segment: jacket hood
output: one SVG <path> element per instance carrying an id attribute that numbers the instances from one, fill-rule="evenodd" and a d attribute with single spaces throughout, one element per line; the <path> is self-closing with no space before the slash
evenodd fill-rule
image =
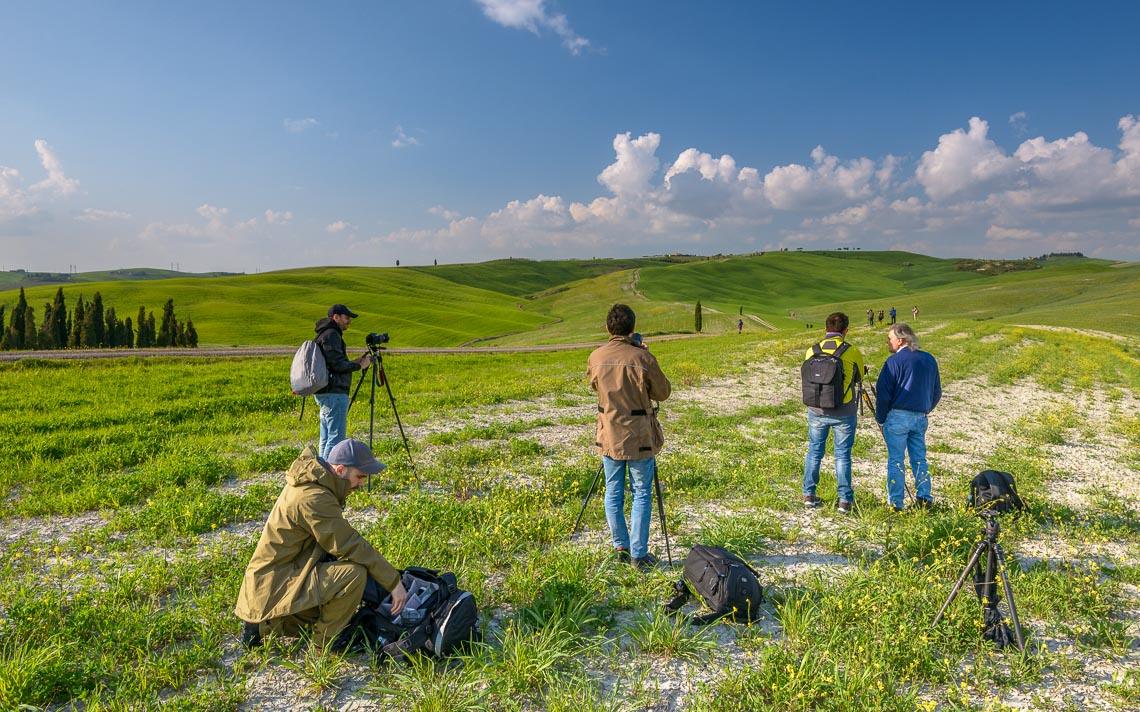
<path id="1" fill-rule="evenodd" d="M 325 317 L 316 322 L 314 330 L 318 334 L 330 328 L 335 328 L 338 332 L 342 332 L 339 326 L 331 317 Z"/>
<path id="2" fill-rule="evenodd" d="M 296 487 L 312 484 L 317 484 L 332 492 L 342 504 L 351 488 L 349 482 L 337 476 L 317 455 L 315 448 L 309 444 L 294 462 L 286 474 L 286 481 L 289 486 Z"/>

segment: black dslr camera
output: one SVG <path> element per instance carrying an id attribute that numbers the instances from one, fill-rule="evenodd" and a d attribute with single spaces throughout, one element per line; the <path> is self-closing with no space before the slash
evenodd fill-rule
<path id="1" fill-rule="evenodd" d="M 370 347 L 378 347 L 381 345 L 389 342 L 389 334 L 385 332 L 383 333 L 371 333 L 366 336 L 366 344 Z"/>
<path id="2" fill-rule="evenodd" d="M 968 503 L 980 516 L 988 516 L 1008 512 L 1020 512 L 1025 506 L 1017 491 L 1013 478 L 1009 473 L 992 470 L 986 470 L 977 475 L 971 482 Z"/>

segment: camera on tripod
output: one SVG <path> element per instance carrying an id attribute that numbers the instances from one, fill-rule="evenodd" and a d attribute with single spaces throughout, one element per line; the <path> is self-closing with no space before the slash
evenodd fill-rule
<path id="1" fill-rule="evenodd" d="M 389 342 L 390 338 L 388 332 L 378 333 L 373 332 L 366 336 L 366 343 L 369 348 L 377 348 L 381 345 Z"/>

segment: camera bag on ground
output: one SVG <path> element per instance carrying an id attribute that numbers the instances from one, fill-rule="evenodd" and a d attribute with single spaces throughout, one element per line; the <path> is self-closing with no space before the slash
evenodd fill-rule
<path id="1" fill-rule="evenodd" d="M 704 545 L 695 545 L 686 557 L 682 578 L 673 586 L 677 595 L 665 607 L 672 614 L 680 610 L 695 592 L 712 612 L 708 614 L 690 617 L 690 622 L 696 625 L 705 625 L 730 615 L 736 622 L 750 622 L 758 617 L 763 599 L 763 589 L 754 570 L 744 561 L 723 547 Z"/>
<path id="2" fill-rule="evenodd" d="M 1024 504 L 1017 491 L 1012 475 L 1008 473 L 994 470 L 986 470 L 977 475 L 972 481 L 970 488 L 969 504 L 977 511 L 987 510 L 1001 513 L 1006 512 L 1024 510 Z"/>
<path id="3" fill-rule="evenodd" d="M 844 384 L 845 374 L 841 356 L 851 346 L 844 341 L 832 354 L 824 352 L 819 342 L 812 347 L 813 354 L 804 361 L 801 367 L 802 395 L 803 403 L 810 407 L 830 409 L 842 406 L 847 389 Z"/>
<path id="4" fill-rule="evenodd" d="M 357 634 L 367 639 L 370 648 L 380 656 L 397 657 L 423 650 L 439 657 L 446 656 L 465 643 L 479 639 L 477 606 L 473 594 L 459 588 L 454 574 L 418 567 L 408 567 L 402 571 L 401 581 L 408 593 L 408 601 L 399 615 L 394 618 L 390 615 L 391 596 L 370 578 L 363 597 L 364 605 L 352 621 L 359 624 Z"/>

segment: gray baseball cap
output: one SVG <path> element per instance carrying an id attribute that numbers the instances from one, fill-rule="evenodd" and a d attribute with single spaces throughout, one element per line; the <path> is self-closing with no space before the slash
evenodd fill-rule
<path id="1" fill-rule="evenodd" d="M 355 467 L 370 475 L 376 475 L 386 469 L 386 465 L 378 461 L 367 444 L 355 439 L 347 439 L 336 444 L 329 453 L 326 461 L 332 465 L 341 465 Z"/>

